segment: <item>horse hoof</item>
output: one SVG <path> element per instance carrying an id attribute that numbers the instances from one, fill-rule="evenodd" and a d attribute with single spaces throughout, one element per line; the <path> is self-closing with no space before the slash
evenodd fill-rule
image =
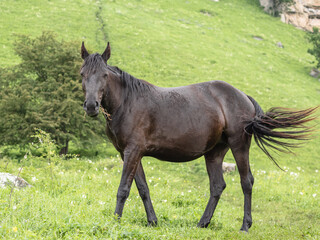
<path id="1" fill-rule="evenodd" d="M 153 227 L 157 226 L 157 220 L 153 221 L 148 221 L 148 226 Z"/>
<path id="2" fill-rule="evenodd" d="M 244 233 L 245 234 L 249 233 L 248 232 L 248 229 L 246 229 L 242 227 L 240 230 L 240 232 Z"/>
<path id="3" fill-rule="evenodd" d="M 209 224 L 209 221 L 208 223 L 200 222 L 197 224 L 198 229 L 199 228 L 207 228 Z"/>

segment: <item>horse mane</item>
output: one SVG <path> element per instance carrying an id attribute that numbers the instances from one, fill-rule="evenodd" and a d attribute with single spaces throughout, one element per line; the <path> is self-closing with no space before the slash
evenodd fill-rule
<path id="1" fill-rule="evenodd" d="M 106 64 L 101 55 L 97 53 L 88 56 L 85 60 L 81 68 L 82 69 L 86 68 L 85 69 L 85 71 L 89 74 L 97 72 L 100 69 L 104 69 L 109 71 L 119 77 L 122 83 L 123 88 L 126 89 L 127 93 L 139 94 L 143 94 L 149 91 L 153 88 L 153 85 L 143 80 L 136 78 L 128 73 L 122 70 L 115 66 L 111 66 Z"/>
<path id="2" fill-rule="evenodd" d="M 138 93 L 142 94 L 146 92 L 149 92 L 154 86 L 151 84 L 143 80 L 136 78 L 130 74 L 122 70 L 115 66 L 111 66 L 109 65 L 108 64 L 107 69 L 112 72 L 119 77 L 122 83 L 122 85 L 126 90 L 127 88 L 128 93 Z"/>

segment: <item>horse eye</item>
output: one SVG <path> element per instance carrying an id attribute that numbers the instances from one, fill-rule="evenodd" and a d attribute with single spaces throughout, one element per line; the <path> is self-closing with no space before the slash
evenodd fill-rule
<path id="1" fill-rule="evenodd" d="M 106 72 L 103 77 L 106 78 L 108 77 L 108 74 Z"/>

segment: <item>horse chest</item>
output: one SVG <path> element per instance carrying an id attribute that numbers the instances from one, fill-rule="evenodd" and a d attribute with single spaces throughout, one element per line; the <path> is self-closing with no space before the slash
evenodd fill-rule
<path id="1" fill-rule="evenodd" d="M 106 132 L 108 138 L 112 143 L 118 152 L 122 153 L 124 149 L 124 144 L 121 140 L 121 138 L 117 137 L 117 135 L 115 129 L 113 129 L 109 121 L 108 123 L 107 121 Z"/>

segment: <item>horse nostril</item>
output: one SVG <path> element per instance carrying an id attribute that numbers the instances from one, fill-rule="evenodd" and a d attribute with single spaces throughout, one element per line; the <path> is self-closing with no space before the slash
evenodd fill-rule
<path id="1" fill-rule="evenodd" d="M 96 101 L 96 109 L 100 108 L 99 107 L 99 103 L 100 102 Z"/>
<path id="2" fill-rule="evenodd" d="M 87 108 L 86 104 L 87 106 L 87 101 L 84 101 L 83 108 L 86 109 Z"/>

